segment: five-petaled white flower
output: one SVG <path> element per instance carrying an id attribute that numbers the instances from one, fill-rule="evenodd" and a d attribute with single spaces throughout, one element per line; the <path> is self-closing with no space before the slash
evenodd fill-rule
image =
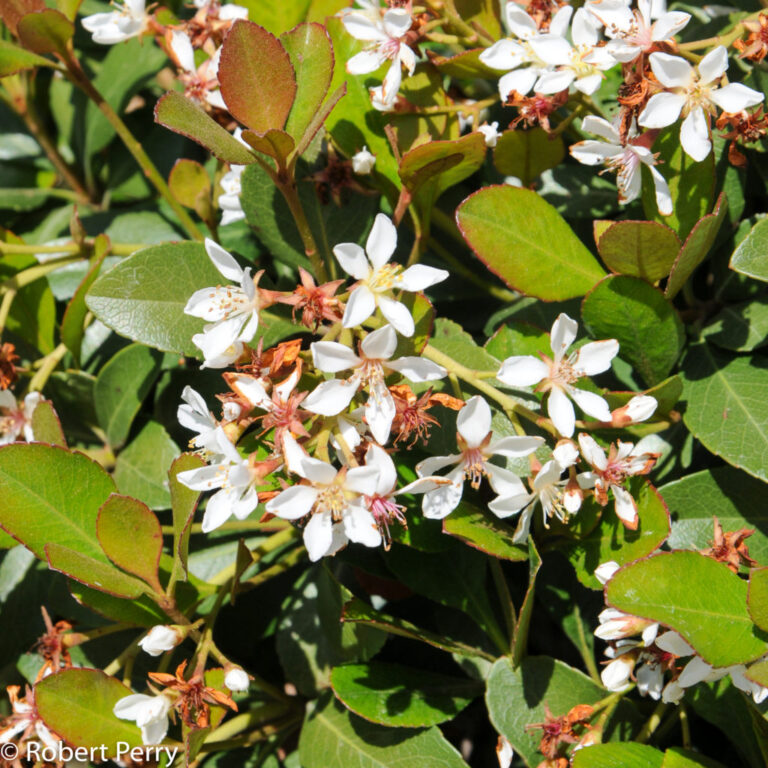
<path id="1" fill-rule="evenodd" d="M 175 62 L 181 70 L 179 79 L 184 86 L 186 97 L 200 104 L 204 102 L 216 108 L 227 109 L 219 88 L 218 77 L 218 71 L 221 48 L 217 49 L 214 55 L 202 62 L 198 68 L 195 63 L 194 51 L 191 40 L 188 34 L 181 30 L 169 30 L 170 40 L 169 46 Z"/>
<path id="2" fill-rule="evenodd" d="M 513 356 L 504 361 L 496 378 L 513 387 L 524 387 L 538 384 L 537 390 L 549 393 L 548 414 L 560 434 L 568 438 L 573 434 L 575 426 L 575 413 L 569 397 L 573 399 L 585 413 L 603 422 L 612 420 L 608 404 L 601 396 L 572 386 L 578 379 L 606 371 L 618 352 L 619 344 L 615 339 L 587 343 L 566 358 L 565 354 L 575 339 L 579 324 L 563 313 L 558 316 L 551 329 L 552 359 L 542 355 L 542 360 L 532 356 Z"/>
<path id="3" fill-rule="evenodd" d="M 592 467 L 592 471 L 578 475 L 579 485 L 583 488 L 594 488 L 596 500 L 604 507 L 608 502 L 608 491 L 612 490 L 615 503 L 615 510 L 618 517 L 628 529 L 635 530 L 638 525 L 637 503 L 623 485 L 626 477 L 648 474 L 658 458 L 658 453 L 644 452 L 642 441 L 635 446 L 631 443 L 618 442 L 610 447 L 608 455 L 589 434 L 581 433 L 578 438 L 583 458 Z"/>
<path id="4" fill-rule="evenodd" d="M 184 471 L 177 475 L 178 481 L 193 490 L 204 491 L 219 489 L 208 500 L 202 523 L 202 531 L 207 533 L 219 527 L 233 515 L 239 520 L 245 520 L 258 505 L 258 494 L 255 485 L 261 476 L 256 472 L 248 459 L 242 458 L 221 427 L 217 427 L 215 438 L 215 445 L 211 447 L 214 454 L 214 463 L 207 466 Z"/>
<path id="5" fill-rule="evenodd" d="M 143 745 L 155 745 L 161 743 L 166 736 L 169 725 L 168 713 L 171 707 L 171 703 L 168 697 L 162 694 L 153 696 L 142 694 L 132 694 L 117 701 L 113 709 L 114 715 L 121 719 L 133 720 L 141 730 Z"/>
<path id="6" fill-rule="evenodd" d="M 35 440 L 32 424 L 32 418 L 35 408 L 44 399 L 39 391 L 29 392 L 19 404 L 11 391 L 7 390 L 0 390 L 0 446 L 15 441 L 22 435 L 24 440 L 31 442 Z"/>
<path id="7" fill-rule="evenodd" d="M 690 14 L 680 11 L 665 12 L 658 17 L 656 21 L 652 21 L 652 5 L 650 0 L 638 0 L 637 9 L 633 10 L 625 0 L 601 0 L 597 2 L 590 2 L 585 6 L 605 27 L 605 33 L 609 40 L 605 48 L 618 62 L 629 63 L 633 61 L 642 53 L 649 51 L 658 43 L 668 41 L 685 27 L 691 18 Z"/>
<path id="8" fill-rule="evenodd" d="M 402 65 L 412 75 L 416 62 L 416 56 L 413 50 L 402 40 L 412 25 L 411 14 L 404 8 L 393 8 L 386 11 L 382 17 L 374 19 L 371 15 L 356 11 L 348 12 L 341 19 L 348 33 L 356 39 L 370 43 L 367 48 L 354 56 L 347 63 L 346 68 L 349 73 L 355 75 L 369 74 L 377 70 L 388 61 L 392 62 L 382 84 L 380 97 L 383 104 L 390 108 L 394 103 L 402 80 Z"/>
<path id="9" fill-rule="evenodd" d="M 374 467 L 336 468 L 328 463 L 307 455 L 292 436 L 286 435 L 284 439 L 284 453 L 289 469 L 309 482 L 290 486 L 266 504 L 266 511 L 287 520 L 296 520 L 312 514 L 304 529 L 303 536 L 310 560 L 314 562 L 325 556 L 334 554 L 350 541 L 374 548 L 381 543 L 381 536 L 373 515 L 365 507 L 362 497 L 373 495 L 377 488 L 378 469 Z"/>
<path id="10" fill-rule="evenodd" d="M 146 29 L 150 17 L 145 8 L 145 0 L 124 0 L 123 4 L 115 6 L 115 10 L 90 15 L 82 19 L 83 27 L 92 34 L 93 42 L 108 45 L 119 43 L 142 34 Z"/>
<path id="11" fill-rule="evenodd" d="M 450 274 L 446 271 L 419 264 L 404 269 L 398 264 L 388 262 L 397 246 L 397 232 L 391 220 L 385 214 L 378 214 L 367 240 L 365 251 L 355 243 L 343 243 L 334 247 L 333 251 L 342 268 L 359 282 L 352 291 L 347 302 L 342 322 L 345 328 L 357 327 L 373 314 L 377 306 L 390 324 L 403 336 L 412 336 L 415 329 L 413 318 L 406 306 L 392 297 L 393 290 L 420 291 L 446 279 Z"/>
<path id="12" fill-rule="evenodd" d="M 711 151 L 709 116 L 715 113 L 715 105 L 727 112 L 737 113 L 763 102 L 764 95 L 740 83 L 731 83 L 719 88 L 718 84 L 728 67 L 728 55 L 725 46 L 718 46 L 707 54 L 694 69 L 684 58 L 657 52 L 650 55 L 650 64 L 656 79 L 668 90 L 653 95 L 638 118 L 639 125 L 650 128 L 660 128 L 673 124 L 683 113 L 684 117 L 680 132 L 680 139 L 684 150 L 694 161 L 702 161 Z"/>
<path id="13" fill-rule="evenodd" d="M 217 286 L 197 290 L 189 299 L 184 310 L 186 314 L 210 321 L 204 328 L 204 332 L 193 336 L 192 341 L 204 354 L 204 367 L 223 368 L 235 361 L 243 352 L 243 343 L 252 340 L 258 328 L 259 311 L 263 304 L 263 292 L 257 286 L 261 271 L 252 278 L 250 267 L 242 269 L 231 255 L 212 240 L 206 238 L 205 247 L 209 257 L 222 276 L 233 281 L 236 285 Z"/>
<path id="14" fill-rule="evenodd" d="M 185 386 L 182 392 L 182 399 L 184 403 L 177 408 L 177 416 L 179 423 L 184 427 L 197 433 L 189 442 L 189 446 L 214 454 L 219 452 L 219 447 L 217 431 L 220 425 L 219 421 L 214 417 L 201 395 L 189 386 Z M 226 409 L 227 415 L 236 418 L 239 414 L 239 408 L 233 403 Z"/>
<path id="15" fill-rule="evenodd" d="M 487 402 L 481 396 L 474 396 L 468 400 L 457 416 L 457 440 L 460 453 L 446 456 L 430 457 L 417 464 L 416 471 L 420 477 L 427 477 L 448 466 L 453 466 L 446 476 L 451 483 L 424 494 L 422 508 L 425 516 L 432 519 L 442 519 L 452 512 L 461 500 L 465 478 L 475 490 L 480 486 L 483 476 L 487 477 L 492 488 L 498 495 L 509 496 L 525 493 L 525 488 L 520 478 L 511 471 L 490 462 L 492 456 L 519 457 L 530 455 L 544 442 L 543 438 L 532 436 L 507 436 L 492 441 L 491 411 Z"/>
<path id="16" fill-rule="evenodd" d="M 335 373 L 345 370 L 354 371 L 348 379 L 333 379 L 323 382 L 307 397 L 304 406 L 309 411 L 327 416 L 339 414 L 347 407 L 360 387 L 368 386 L 369 397 L 365 407 L 365 419 L 375 439 L 382 444 L 387 442 L 396 412 L 395 402 L 385 383 L 385 377 L 388 371 L 396 371 L 412 381 L 419 382 L 433 381 L 444 377 L 448 373 L 444 368 L 428 360 L 413 355 L 391 360 L 397 345 L 397 336 L 392 326 L 387 325 L 367 335 L 360 345 L 360 355 L 356 355 L 350 348 L 336 342 L 314 342 L 311 347 L 315 367 L 324 372 Z"/>
<path id="17" fill-rule="evenodd" d="M 603 164 L 610 170 L 617 172 L 617 183 L 620 203 L 625 204 L 637 199 L 641 193 L 642 181 L 641 169 L 644 164 L 650 170 L 654 184 L 656 201 L 659 212 L 663 215 L 670 215 L 674 209 L 668 184 L 656 167 L 657 157 L 645 144 L 648 140 L 648 134 L 639 135 L 633 125 L 630 130 L 626 143 L 622 143 L 617 127 L 603 118 L 588 115 L 582 122 L 583 130 L 601 137 L 604 141 L 586 140 L 571 145 L 570 150 L 572 156 L 582 164 L 593 166 Z"/>

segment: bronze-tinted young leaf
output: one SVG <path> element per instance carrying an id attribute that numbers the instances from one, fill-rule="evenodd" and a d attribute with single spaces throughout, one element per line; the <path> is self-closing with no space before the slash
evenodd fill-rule
<path id="1" fill-rule="evenodd" d="M 19 47 L 5 40 L 0 40 L 0 77 L 8 76 L 27 69 L 32 69 L 39 66 L 53 66 L 55 62 Z"/>
<path id="2" fill-rule="evenodd" d="M 132 694 L 131 690 L 117 679 L 109 676 L 100 670 L 71 668 L 45 678 L 35 686 L 35 703 L 38 713 L 50 730 L 62 737 L 69 744 L 75 747 L 96 748 L 105 746 L 104 758 L 117 758 L 118 744 L 122 742 L 124 750 L 142 746 L 141 731 L 132 721 L 118 719 L 113 712 L 114 705 L 121 699 Z"/>
<path id="3" fill-rule="evenodd" d="M 529 186 L 545 171 L 558 165 L 564 159 L 565 151 L 562 139 L 558 136 L 553 138 L 540 127 L 529 130 L 506 130 L 498 140 L 493 155 L 497 170 L 502 174 L 519 178 L 525 187 Z"/>
<path id="4" fill-rule="evenodd" d="M 36 441 L 42 442 L 65 448 L 67 448 L 67 442 L 58 416 L 51 401 L 47 400 L 42 400 L 34 409 L 32 417 L 32 429 Z"/>
<path id="5" fill-rule="evenodd" d="M 722 192 L 713 212 L 697 222 L 686 239 L 672 268 L 665 292 L 665 296 L 672 299 L 683 286 L 708 254 L 727 213 L 727 200 Z"/>
<path id="6" fill-rule="evenodd" d="M 263 134 L 272 129 L 283 129 L 293 104 L 297 89 L 296 79 L 289 55 L 276 37 L 255 23 L 238 19 L 232 27 L 223 44 L 218 74 L 222 95 L 229 111 L 239 121 L 257 133 Z"/>
<path id="7" fill-rule="evenodd" d="M 294 70 L 297 88 L 296 94 L 284 129 L 298 142 L 305 133 L 323 102 L 330 86 L 334 68 L 334 56 L 330 38 L 327 31 L 320 23 L 301 24 L 280 36 L 280 42 L 287 52 Z"/>
<path id="8" fill-rule="evenodd" d="M 293 137 L 284 131 L 276 129 L 270 129 L 262 135 L 249 130 L 243 131 L 242 138 L 255 150 L 275 159 L 280 167 L 285 167 L 288 157 L 294 149 L 295 145 Z"/>
<path id="9" fill-rule="evenodd" d="M 189 138 L 210 150 L 213 155 L 224 162 L 235 164 L 245 165 L 255 162 L 255 158 L 251 152 L 198 106 L 178 92 L 172 91 L 165 94 L 157 103 L 155 110 L 155 121 L 173 131 Z"/>
<path id="10" fill-rule="evenodd" d="M 62 13 L 54 9 L 47 8 L 43 10 L 37 11 L 24 15 L 18 22 L 17 31 L 20 42 L 28 49 L 40 54 L 44 54 L 57 52 L 62 53 L 67 50 L 67 45 L 74 33 L 74 23 Z"/>
<path id="11" fill-rule="evenodd" d="M 599 222 L 595 222 L 596 241 L 601 258 L 611 271 L 620 274 L 636 276 L 653 283 L 667 276 L 680 250 L 680 242 L 673 230 L 666 226 L 657 222 L 645 221 L 607 222 L 607 227 L 598 229 Z"/>
<path id="12" fill-rule="evenodd" d="M 97 535 L 105 553 L 113 563 L 129 573 L 139 577 L 152 586 L 158 592 L 162 590 L 158 577 L 158 567 L 163 543 L 161 526 L 156 516 L 146 505 L 134 498 L 113 494 L 101 507 L 97 521 Z"/>
<path id="13" fill-rule="evenodd" d="M 13 34 L 17 35 L 17 27 L 18 23 L 23 16 L 32 12 L 45 10 L 46 6 L 44 0 L 4 0 L 0 5 L 0 17 Z"/>

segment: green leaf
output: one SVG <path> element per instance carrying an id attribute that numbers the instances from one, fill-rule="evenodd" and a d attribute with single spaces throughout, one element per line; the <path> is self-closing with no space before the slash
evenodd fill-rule
<path id="1" fill-rule="evenodd" d="M 295 147 L 295 141 L 289 134 L 282 130 L 274 129 L 270 129 L 262 135 L 249 130 L 243 132 L 242 137 L 253 149 L 276 160 L 279 168 L 282 169 L 286 168 L 289 155 L 292 153 Z"/>
<path id="2" fill-rule="evenodd" d="M 689 279 L 697 267 L 701 264 L 708 254 L 713 244 L 727 213 L 727 199 L 721 194 L 712 213 L 701 218 L 695 225 L 686 239 L 673 265 L 665 291 L 665 296 L 672 299 Z"/>
<path id="3" fill-rule="evenodd" d="M 184 453 L 172 462 L 169 472 L 169 486 L 173 519 L 174 535 L 174 568 L 178 564 L 185 579 L 188 571 L 188 561 L 189 541 L 191 533 L 191 526 L 201 493 L 190 489 L 177 480 L 177 476 L 180 472 L 203 467 L 205 463 L 199 455 L 191 453 Z"/>
<path id="4" fill-rule="evenodd" d="M 5 40 L 0 40 L 0 77 L 8 76 L 24 70 L 31 69 L 40 66 L 54 66 L 54 62 L 25 49 L 17 46 Z"/>
<path id="5" fill-rule="evenodd" d="M 649 386 L 655 385 L 665 378 L 679 357 L 685 338 L 682 324 L 674 308 L 657 289 L 638 277 L 622 276 L 609 276 L 603 280 L 588 293 L 582 304 L 582 317 L 585 325 L 593 337 L 599 339 L 616 338 L 620 345 L 619 355 L 638 371 Z"/>
<path id="6" fill-rule="evenodd" d="M 291 29 L 304 20 L 311 0 L 292 0 L 291 2 L 265 3 L 260 0 L 244 0 L 243 5 L 249 11 L 248 16 L 250 20 L 260 25 L 275 35 L 280 35 L 284 32 Z M 335 11 L 329 11 L 329 15 L 333 14 Z"/>
<path id="7" fill-rule="evenodd" d="M 470 335 L 456 322 L 443 318 L 437 318 L 431 342 L 434 347 L 468 368 L 486 372 L 497 372 L 500 366 L 500 361 L 483 348 L 478 346 Z"/>
<path id="8" fill-rule="evenodd" d="M 74 35 L 74 23 L 63 14 L 55 9 L 48 8 L 27 14 L 20 19 L 17 26 L 17 33 L 20 41 L 24 47 L 37 53 L 42 54 L 58 52 L 65 53 L 67 49 L 67 44 Z"/>
<path id="9" fill-rule="evenodd" d="M 116 597 L 131 599 L 135 599 L 146 591 L 145 585 L 140 581 L 121 572 L 111 564 L 107 564 L 69 548 L 56 543 L 52 542 L 45 545 L 45 551 L 49 567 L 53 570 L 58 571 L 88 586 Z"/>
<path id="10" fill-rule="evenodd" d="M 348 709 L 366 720 L 383 725 L 401 727 L 419 727 L 435 725 L 450 720 L 470 704 L 482 690 L 476 681 L 457 678 L 391 663 L 374 661 L 366 664 L 352 664 L 334 667 L 331 676 L 331 685 L 336 696 Z"/>
<path id="11" fill-rule="evenodd" d="M 518 177 L 524 187 L 528 187 L 545 171 L 558 165 L 565 157 L 565 148 L 560 136 L 553 138 L 542 128 L 537 127 L 530 130 L 509 130 L 504 132 L 497 142 L 493 155 L 496 168 L 502 175 Z"/>
<path id="12" fill-rule="evenodd" d="M 162 591 L 158 576 L 158 567 L 163 545 L 162 531 L 159 521 L 146 505 L 134 498 L 112 494 L 100 510 L 97 522 L 97 535 L 105 553 L 113 563 L 122 569 L 144 580 L 158 592 Z"/>
<path id="13" fill-rule="evenodd" d="M 672 229 L 658 222 L 642 221 L 621 221 L 617 222 L 607 222 L 608 226 L 596 238 L 599 254 L 606 265 L 613 272 L 642 278 L 650 283 L 654 283 L 668 275 L 680 249 L 680 242 Z"/>
<path id="14" fill-rule="evenodd" d="M 484 345 L 484 349 L 500 361 L 515 355 L 528 355 L 537 356 L 540 352 L 549 355 L 551 354 L 550 337 L 548 333 L 527 323 L 512 321 L 500 326 Z"/>
<path id="15" fill-rule="evenodd" d="M 134 722 L 118 719 L 113 713 L 114 706 L 122 698 L 131 695 L 132 691 L 118 680 L 98 670 L 71 668 L 45 678 L 35 686 L 35 703 L 38 713 L 48 727 L 74 747 L 96 748 L 104 746 L 106 759 L 117 757 L 118 744 L 122 742 L 130 748 L 142 746 L 141 732 Z"/>
<path id="16" fill-rule="evenodd" d="M 66 439 L 62 429 L 60 421 L 52 403 L 48 400 L 41 400 L 33 411 L 31 423 L 33 433 L 36 441 L 52 444 L 67 449 Z"/>
<path id="17" fill-rule="evenodd" d="M 732 255 L 730 262 L 730 268 L 749 277 L 759 280 L 768 281 L 768 218 L 762 218 L 754 226 L 747 236 L 740 243 Z"/>
<path id="18" fill-rule="evenodd" d="M 91 588 L 77 581 L 68 581 L 69 590 L 76 601 L 109 619 L 135 626 L 150 628 L 158 624 L 167 623 L 168 617 L 152 599 L 145 595 L 131 600 L 125 600 Z"/>
<path id="19" fill-rule="evenodd" d="M 504 657 L 497 660 L 493 666 L 487 680 L 486 702 L 491 722 L 498 732 L 507 738 L 514 749 L 528 766 L 536 767 L 541 761 L 541 753 L 537 750 L 542 736 L 540 731 L 525 729 L 528 725 L 545 722 L 547 706 L 554 716 L 562 716 L 578 704 L 592 704 L 605 696 L 605 691 L 585 675 L 558 660 L 543 656 L 525 658 L 519 667 L 514 668 L 509 658 Z"/>
<path id="20" fill-rule="evenodd" d="M 517 619 L 512 640 L 512 650 L 511 659 L 513 666 L 517 668 L 527 652 L 528 636 L 533 613 L 534 599 L 537 575 L 543 562 L 536 548 L 532 537 L 529 537 L 529 575 L 528 586 Z"/>
<path id="21" fill-rule="evenodd" d="M 721 763 L 692 750 L 683 749 L 678 747 L 672 747 L 665 752 L 662 768 L 694 768 L 698 767 L 711 768 L 724 768 Z"/>
<path id="22" fill-rule="evenodd" d="M 131 426 L 144 400 L 152 387 L 160 372 L 162 356 L 158 351 L 139 344 L 132 344 L 122 349 L 105 364 L 97 376 L 94 387 L 94 403 L 99 422 L 112 448 L 118 448 L 124 444 L 129 434 Z"/>
<path id="23" fill-rule="evenodd" d="M 82 454 L 43 444 L 14 444 L 0 448 L 0 493 L 4 502 L 0 511 L 0 527 L 20 541 L 40 559 L 45 560 L 45 545 L 53 539 L 59 544 L 107 563 L 96 535 L 96 520 L 99 508 L 115 489 L 114 482 L 101 466 Z"/>
<path id="24" fill-rule="evenodd" d="M 207 172 L 201 164 L 192 160 L 181 158 L 174 165 L 169 176 L 168 183 L 170 189 L 181 204 L 193 210 L 205 221 L 210 221 L 212 217 L 211 192 L 211 183 Z"/>
<path id="25" fill-rule="evenodd" d="M 114 478 L 121 493 L 141 499 L 152 509 L 168 509 L 171 503 L 167 471 L 173 461 L 179 454 L 178 447 L 159 423 L 152 421 L 145 425 L 136 437 L 118 456 L 114 472 Z"/>
<path id="26" fill-rule="evenodd" d="M 599 264 L 555 209 L 533 191 L 504 185 L 483 188 L 462 202 L 457 211 L 457 222 L 465 239 L 481 261 L 510 287 L 547 301 L 568 299 L 586 294 L 605 274 Z"/>
<path id="27" fill-rule="evenodd" d="M 630 478 L 628 489 L 637 503 L 639 522 L 637 530 L 631 531 L 624 526 L 615 514 L 612 504 L 603 510 L 599 523 L 583 537 L 572 540 L 564 540 L 558 543 L 558 548 L 562 550 L 572 564 L 581 583 L 592 589 L 602 589 L 602 585 L 593 574 L 600 564 L 612 560 L 622 565 L 654 552 L 668 537 L 670 530 L 669 514 L 662 498 L 654 487 L 639 477 Z M 590 511 L 594 513 L 598 508 L 595 500 L 587 500 L 576 518 L 586 518 Z"/>
<path id="28" fill-rule="evenodd" d="M 706 662 L 718 668 L 752 661 L 768 651 L 767 643 L 758 637 L 747 609 L 747 583 L 731 572 L 727 566 L 696 552 L 679 551 L 657 554 L 627 565 L 616 573 L 606 586 L 606 603 L 627 613 L 661 623 L 678 632 Z"/>
<path id="29" fill-rule="evenodd" d="M 758 627 L 764 631 L 768 631 L 768 568 L 757 568 L 750 570 L 748 594 L 747 601 L 749 613 L 753 621 Z"/>
<path id="30" fill-rule="evenodd" d="M 572 768 L 661 768 L 664 764 L 664 753 L 648 745 L 632 743 L 624 744 L 601 744 L 589 746 L 573 753 Z"/>
<path id="31" fill-rule="evenodd" d="M 728 462 L 768 482 L 768 410 L 764 407 L 768 393 L 768 372 L 748 357 L 735 357 L 721 352 L 706 344 L 692 345 L 681 366 L 685 383 L 684 394 L 687 403 L 684 418 L 686 426 L 705 447 Z"/>
<path id="32" fill-rule="evenodd" d="M 229 111 L 236 119 L 257 133 L 263 134 L 272 129 L 283 129 L 297 93 L 296 78 L 289 54 L 277 38 L 258 24 L 238 18 L 232 26 L 225 39 L 222 49 L 218 73 L 222 95 Z M 243 77 L 244 72 L 259 74 L 253 77 Z"/>
<path id="33" fill-rule="evenodd" d="M 751 556 L 762 564 L 768 564 L 768 509 L 764 504 L 765 484 L 732 467 L 725 465 L 687 475 L 662 487 L 660 491 L 669 509 L 673 522 L 668 544 L 671 549 L 700 549 L 711 546 L 713 538 L 713 515 L 717 516 L 724 531 L 735 531 L 744 528 L 753 528 L 756 532 L 746 540 Z"/>
<path id="34" fill-rule="evenodd" d="M 527 560 L 528 556 L 526 548 L 513 542 L 514 529 L 498 519 L 495 515 L 462 501 L 457 508 L 442 522 L 442 531 L 479 550 L 498 558 L 515 561 Z"/>
<path id="35" fill-rule="evenodd" d="M 330 38 L 327 31 L 321 24 L 313 23 L 300 25 L 280 36 L 280 43 L 287 52 L 295 74 L 297 90 L 285 127 L 286 131 L 298 142 L 304 135 L 320 108 L 326 96 L 333 76 L 334 66 L 334 56 Z"/>
<path id="36" fill-rule="evenodd" d="M 158 102 L 155 108 L 155 121 L 171 130 L 185 136 L 202 145 L 221 161 L 233 164 L 247 165 L 256 162 L 254 155 L 225 129 L 213 120 L 204 110 L 180 93 L 172 91 L 165 94 Z"/>
<path id="37" fill-rule="evenodd" d="M 202 331 L 204 321 L 184 314 L 186 303 L 196 290 L 221 284 L 222 276 L 209 260 L 202 243 L 182 242 L 152 246 L 136 252 L 99 277 L 92 286 L 86 297 L 86 305 L 106 325 L 121 335 L 157 349 L 194 356 L 201 353 L 191 340 L 193 335 Z"/>
<path id="38" fill-rule="evenodd" d="M 302 576 L 285 602 L 278 624 L 276 644 L 278 654 L 287 678 L 305 695 L 312 696 L 330 684 L 331 669 L 345 662 L 366 661 L 378 652 L 386 640 L 386 634 L 364 624 L 341 623 L 342 606 L 352 597 L 351 593 L 322 568 L 315 566 Z"/>
<path id="39" fill-rule="evenodd" d="M 725 307 L 713 318 L 711 323 L 701 332 L 708 342 L 713 343 L 722 348 L 739 352 L 748 352 L 768 344 L 768 304 L 762 299 Z"/>
<path id="40" fill-rule="evenodd" d="M 468 768 L 456 749 L 445 740 L 437 727 L 408 730 L 384 727 L 359 718 L 349 712 L 331 696 L 326 696 L 318 701 L 314 708 L 309 711 L 300 735 L 299 752 L 302 768 L 391 768 L 396 765 L 418 766 L 422 768 Z"/>
<path id="41" fill-rule="evenodd" d="M 474 27 L 480 29 L 495 40 L 503 36 L 503 29 L 500 18 L 499 5 L 492 0 L 455 0 L 455 7 L 462 20 Z"/>
<path id="42" fill-rule="evenodd" d="M 65 311 L 61 326 L 61 338 L 79 365 L 83 337 L 85 330 L 84 326 L 87 309 L 85 301 L 86 294 L 98 276 L 105 258 L 110 249 L 110 240 L 103 232 L 94 239 L 94 251 L 88 271 L 78 286 Z"/>
<path id="43" fill-rule="evenodd" d="M 678 125 L 673 125 L 661 132 L 653 145 L 654 152 L 659 152 L 659 157 L 664 169 L 663 174 L 668 183 L 674 206 L 673 214 L 666 217 L 659 214 L 655 198 L 655 188 L 648 169 L 643 169 L 643 189 L 642 200 L 647 218 L 664 223 L 676 231 L 680 239 L 685 239 L 698 221 L 708 213 L 712 202 L 715 181 L 714 164 L 714 156 L 711 152 L 704 161 L 696 162 L 685 153 L 680 142 Z"/>
<path id="44" fill-rule="evenodd" d="M 449 57 L 438 55 L 433 50 L 430 54 L 430 61 L 437 68 L 441 74 L 458 79 L 470 79 L 481 78 L 494 79 L 499 77 L 498 70 L 494 70 L 483 63 L 479 57 L 485 48 L 473 48 Z"/>

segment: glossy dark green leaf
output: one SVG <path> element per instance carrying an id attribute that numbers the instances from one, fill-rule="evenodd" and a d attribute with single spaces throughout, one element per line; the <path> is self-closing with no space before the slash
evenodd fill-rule
<path id="1" fill-rule="evenodd" d="M 724 307 L 712 320 L 711 324 L 704 329 L 702 334 L 708 341 L 722 348 L 738 352 L 749 352 L 768 344 L 768 303 L 762 300 L 757 300 Z"/>
<path id="2" fill-rule="evenodd" d="M 624 744 L 602 744 L 590 746 L 574 752 L 572 764 L 573 768 L 661 768 L 664 764 L 664 753 L 648 745 L 631 743 Z"/>
<path id="3" fill-rule="evenodd" d="M 463 502 L 442 522 L 443 531 L 474 548 L 498 558 L 516 561 L 528 559 L 527 548 L 513 542 L 514 529 L 489 512 Z"/>

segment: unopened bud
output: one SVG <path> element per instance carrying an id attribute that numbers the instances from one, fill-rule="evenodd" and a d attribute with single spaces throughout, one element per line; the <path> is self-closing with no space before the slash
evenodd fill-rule
<path id="1" fill-rule="evenodd" d="M 601 564 L 594 570 L 594 575 L 603 586 L 609 581 L 620 567 L 618 563 L 614 561 L 608 561 Z"/>
<path id="2" fill-rule="evenodd" d="M 177 627 L 173 626 L 157 625 L 151 629 L 147 635 L 139 641 L 138 645 L 148 654 L 155 657 L 173 649 L 184 639 L 184 635 Z"/>
<path id="3" fill-rule="evenodd" d="M 563 503 L 568 513 L 572 515 L 579 511 L 584 497 L 584 493 L 577 482 L 576 478 L 571 478 L 565 488 L 563 495 Z"/>
<path id="4" fill-rule="evenodd" d="M 498 130 L 498 122 L 494 122 L 490 124 L 484 124 L 478 127 L 478 131 L 483 134 L 486 146 L 492 148 L 496 147 L 498 138 L 502 135 Z"/>
<path id="5" fill-rule="evenodd" d="M 243 692 L 248 690 L 250 683 L 250 679 L 247 673 L 242 669 L 238 667 L 232 667 L 227 672 L 225 676 L 225 685 L 230 691 L 237 692 Z"/>
<path id="6" fill-rule="evenodd" d="M 376 157 L 364 145 L 363 149 L 352 156 L 351 160 L 354 173 L 361 175 L 367 175 L 371 173 L 376 163 Z"/>
<path id="7" fill-rule="evenodd" d="M 499 736 L 496 749 L 497 756 L 500 768 L 509 768 L 514 757 L 514 752 L 511 743 L 503 736 Z"/>
<path id="8" fill-rule="evenodd" d="M 553 456 L 562 469 L 568 468 L 576 463 L 579 458 L 579 451 L 577 446 L 572 440 L 562 439 L 557 444 L 553 452 Z"/>
<path id="9" fill-rule="evenodd" d="M 607 641 L 621 639 L 642 633 L 650 627 L 657 626 L 654 622 L 624 613 L 615 609 L 609 608 L 602 611 L 599 617 L 600 625 L 593 633 L 598 637 Z"/>
<path id="10" fill-rule="evenodd" d="M 622 427 L 631 424 L 645 421 L 653 415 L 658 405 L 657 401 L 654 397 L 647 395 L 639 395 L 633 397 L 627 404 L 613 411 L 611 423 L 613 427 Z"/>

